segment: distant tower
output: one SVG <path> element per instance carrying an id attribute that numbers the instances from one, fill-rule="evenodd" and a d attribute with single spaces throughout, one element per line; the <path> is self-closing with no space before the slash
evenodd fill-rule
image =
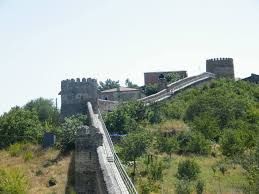
<path id="1" fill-rule="evenodd" d="M 217 76 L 215 77 L 221 78 L 221 77 L 234 79 L 235 78 L 234 73 L 234 66 L 233 59 L 231 58 L 217 58 L 215 59 L 210 59 L 206 61 L 206 72 L 214 73 Z"/>
<path id="2" fill-rule="evenodd" d="M 61 83 L 61 92 L 58 94 L 61 95 L 61 116 L 62 118 L 70 116 L 77 114 L 87 114 L 87 103 L 88 101 L 92 103 L 93 107 L 97 107 L 97 81 L 94 79 L 88 78 L 87 81 L 84 77 L 81 82 L 79 78 L 78 77 L 75 81 L 74 79 L 68 80 L 63 80 Z"/>

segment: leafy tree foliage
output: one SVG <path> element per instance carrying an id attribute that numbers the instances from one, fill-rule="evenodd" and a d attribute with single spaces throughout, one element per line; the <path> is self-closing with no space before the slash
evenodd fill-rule
<path id="1" fill-rule="evenodd" d="M 180 74 L 175 72 L 170 73 L 166 74 L 165 78 L 168 83 L 172 83 L 177 81 L 181 79 L 182 79 L 182 78 Z"/>
<path id="2" fill-rule="evenodd" d="M 182 153 L 193 153 L 203 155 L 209 154 L 211 150 L 211 146 L 210 143 L 201 133 L 197 132 L 183 132 L 178 135 L 177 140 L 179 144 L 179 151 Z"/>
<path id="3" fill-rule="evenodd" d="M 99 84 L 98 90 L 99 89 L 101 91 L 109 89 L 117 88 L 120 87 L 119 81 L 115 81 L 110 79 L 108 79 L 104 82 L 100 81 Z"/>
<path id="4" fill-rule="evenodd" d="M 168 154 L 170 157 L 171 158 L 172 151 L 173 152 L 177 152 L 179 149 L 179 144 L 176 138 L 168 137 L 166 137 L 158 136 L 157 141 L 157 147 L 160 152 L 164 152 Z"/>
<path id="5" fill-rule="evenodd" d="M 178 165 L 178 167 L 177 178 L 181 180 L 189 180 L 187 181 L 195 180 L 197 178 L 199 173 L 200 173 L 200 168 L 196 162 L 192 160 L 187 160 L 180 162 Z"/>
<path id="6" fill-rule="evenodd" d="M 145 95 L 147 95 L 148 96 L 156 93 L 159 92 L 159 88 L 158 84 L 149 84 L 144 86 L 144 91 Z"/>
<path id="7" fill-rule="evenodd" d="M 132 161 L 134 162 L 133 175 L 133 179 L 134 179 L 136 167 L 136 159 L 146 152 L 148 147 L 150 143 L 150 138 L 147 132 L 143 131 L 135 131 L 137 132 L 130 133 L 123 139 L 121 147 L 122 147 L 121 153 L 122 157 L 125 161 Z"/>
<path id="8" fill-rule="evenodd" d="M 136 122 L 139 122 L 144 121 L 147 115 L 147 111 L 143 103 L 141 102 L 134 101 L 132 102 L 124 103 L 115 110 L 112 112 L 108 113 L 105 117 L 105 122 L 108 129 L 111 133 L 117 133 L 124 134 L 135 130 L 139 128 L 139 127 Z"/>
<path id="9" fill-rule="evenodd" d="M 133 82 L 129 80 L 129 79 L 128 77 L 125 81 L 125 83 L 126 87 L 133 88 L 138 88 L 140 87 L 136 84 L 133 84 Z"/>
<path id="10" fill-rule="evenodd" d="M 61 134 L 59 134 L 60 140 L 60 144 L 59 146 L 63 152 L 70 151 L 68 150 L 74 149 L 75 145 L 75 139 L 77 130 L 80 126 L 88 124 L 87 121 L 88 123 L 86 116 L 84 115 L 75 115 L 68 118 L 65 118 L 65 120 L 62 126 Z"/>
<path id="11" fill-rule="evenodd" d="M 33 141 L 40 141 L 41 138 L 43 134 L 43 129 L 39 120 L 36 112 L 23 109 L 23 108 L 16 107 L 11 109 L 8 113 L 4 113 L 0 118 L 0 134 L 1 138 L 0 147 L 5 147 L 16 142 L 17 141 L 24 141 L 28 140 Z"/>
<path id="12" fill-rule="evenodd" d="M 58 125 L 59 117 L 59 113 L 54 104 L 52 100 L 51 99 L 37 98 L 39 99 L 32 100 L 25 105 L 24 108 L 26 110 L 35 111 L 38 115 L 38 117 L 41 122 L 45 122 L 49 123 L 53 125 Z"/>

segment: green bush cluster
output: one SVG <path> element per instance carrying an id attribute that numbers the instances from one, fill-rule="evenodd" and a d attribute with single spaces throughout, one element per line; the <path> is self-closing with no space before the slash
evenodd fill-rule
<path id="1" fill-rule="evenodd" d="M 14 107 L 8 112 L 0 116 L 0 136 L 1 140 L 0 144 L 0 148 L 8 147 L 11 144 L 18 142 L 24 141 L 28 141 L 36 143 L 40 143 L 42 139 L 44 132 L 49 131 L 54 131 L 58 128 L 59 124 L 59 120 L 58 119 L 59 115 L 58 111 L 51 100 L 47 99 L 39 98 L 40 99 L 33 100 L 28 103 L 23 107 Z"/>
<path id="2" fill-rule="evenodd" d="M 22 156 L 25 162 L 29 161 L 29 160 L 33 159 L 34 155 L 35 149 L 32 145 L 33 144 L 28 143 L 20 142 L 18 143 L 16 143 L 9 146 L 7 150 L 10 155 L 10 156 L 15 157 Z"/>
<path id="3" fill-rule="evenodd" d="M 28 182 L 25 175 L 21 170 L 17 169 L 13 169 L 7 168 L 9 169 L 0 169 L 0 193 L 9 194 L 26 194 L 28 189 Z"/>

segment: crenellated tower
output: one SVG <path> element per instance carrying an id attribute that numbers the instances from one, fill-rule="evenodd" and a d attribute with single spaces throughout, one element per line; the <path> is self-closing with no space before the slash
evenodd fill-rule
<path id="1" fill-rule="evenodd" d="M 63 80 L 61 83 L 61 92 L 58 94 L 61 95 L 61 116 L 62 118 L 74 115 L 75 114 L 87 114 L 87 103 L 88 101 L 92 103 L 93 107 L 97 107 L 97 88 L 98 84 L 96 79 L 87 78 L 89 79 L 82 78 L 84 79 L 77 78 L 75 81 L 75 79 L 71 79 Z"/>
<path id="2" fill-rule="evenodd" d="M 210 59 L 206 61 L 206 72 L 214 73 L 218 78 L 220 78 L 222 77 L 234 79 L 235 78 L 234 73 L 234 63 L 232 58 L 216 58 L 214 59 Z"/>

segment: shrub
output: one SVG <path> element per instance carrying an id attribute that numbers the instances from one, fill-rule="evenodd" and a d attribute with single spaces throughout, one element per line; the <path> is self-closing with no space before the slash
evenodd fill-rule
<path id="1" fill-rule="evenodd" d="M 26 194 L 27 192 L 28 186 L 28 182 L 24 174 L 18 169 L 0 169 L 0 193 L 13 194 Z"/>
<path id="2" fill-rule="evenodd" d="M 59 147 L 60 147 L 62 152 L 65 152 L 74 149 L 75 143 L 74 145 L 75 141 L 76 134 L 78 127 L 83 126 L 81 125 L 86 125 L 88 121 L 85 115 L 75 115 L 77 116 L 72 116 L 68 118 L 65 118 L 65 120 L 63 124 L 62 125 L 62 131 L 60 135 L 60 143 Z"/>
<path id="3" fill-rule="evenodd" d="M 197 194 L 202 194 L 204 191 L 205 184 L 202 180 L 198 180 L 196 186 L 196 190 Z"/>
<path id="4" fill-rule="evenodd" d="M 192 132 L 183 132 L 178 135 L 177 140 L 179 143 L 179 147 L 180 147 L 179 151 L 185 153 L 192 153 L 205 155 L 209 153 L 211 150 L 211 146 L 209 141 L 205 139 L 204 135 L 196 131 Z"/>
<path id="5" fill-rule="evenodd" d="M 177 182 L 176 185 L 175 189 L 177 194 L 189 194 L 191 193 L 191 189 L 190 182 L 189 182 L 185 180 L 181 180 Z"/>
<path id="6" fill-rule="evenodd" d="M 180 162 L 178 165 L 178 167 L 177 178 L 181 180 L 186 180 L 190 181 L 191 180 L 195 180 L 200 172 L 200 168 L 196 162 L 192 160 L 187 160 Z"/>
<path id="7" fill-rule="evenodd" d="M 155 181 L 160 180 L 163 178 L 163 173 L 162 173 L 164 168 L 163 166 L 163 162 L 161 161 L 154 161 L 156 162 L 152 162 L 149 167 L 148 170 L 149 178 Z"/>
<path id="8" fill-rule="evenodd" d="M 15 157 L 20 156 L 21 152 L 22 152 L 22 148 L 21 143 L 17 143 L 10 145 L 8 149 L 8 154 L 9 152 L 10 156 Z"/>
<path id="9" fill-rule="evenodd" d="M 22 155 L 26 161 L 27 158 L 28 159 L 32 159 L 33 155 L 32 150 L 33 149 L 31 144 L 29 143 L 19 142 L 21 143 L 16 143 L 9 146 L 7 150 L 10 155 L 10 156 L 15 157 L 21 156 Z"/>
<path id="10" fill-rule="evenodd" d="M 236 155 L 241 154 L 243 153 L 245 148 L 244 143 L 244 142 L 241 137 L 241 133 L 237 132 L 239 131 L 227 130 L 224 134 L 220 142 L 221 146 L 222 154 L 229 157 L 233 157 Z"/>
<path id="11" fill-rule="evenodd" d="M 34 156 L 32 151 L 27 151 L 23 154 L 23 158 L 25 162 L 29 161 L 29 160 L 33 159 Z"/>

